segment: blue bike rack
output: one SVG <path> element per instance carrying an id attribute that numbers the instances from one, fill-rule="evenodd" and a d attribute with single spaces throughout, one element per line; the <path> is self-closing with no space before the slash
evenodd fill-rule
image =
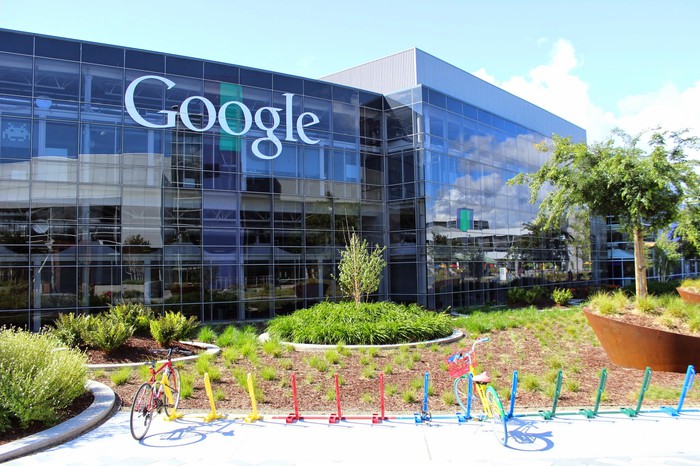
<path id="1" fill-rule="evenodd" d="M 432 417 L 429 411 L 428 404 L 429 382 L 429 373 L 425 371 L 424 378 L 424 394 L 421 413 L 414 413 L 414 419 L 417 425 L 424 422 L 430 422 Z"/>
<path id="2" fill-rule="evenodd" d="M 665 406 L 661 406 L 660 410 L 672 416 L 678 416 L 681 412 L 686 395 L 686 394 L 692 387 L 695 375 L 695 370 L 693 365 L 689 365 L 687 370 L 686 375 L 681 393 L 678 404 L 676 408 Z"/>
<path id="3" fill-rule="evenodd" d="M 516 369 L 513 374 L 512 385 L 510 400 L 510 404 L 509 411 L 506 417 L 509 419 L 513 418 L 514 414 L 515 400 L 516 400 L 518 380 L 518 372 Z"/>

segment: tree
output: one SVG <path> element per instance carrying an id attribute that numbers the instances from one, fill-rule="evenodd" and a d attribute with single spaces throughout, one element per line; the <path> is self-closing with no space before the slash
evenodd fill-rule
<path id="1" fill-rule="evenodd" d="M 694 169 L 695 163 L 686 159 L 684 149 L 698 146 L 698 138 L 685 137 L 686 131 L 675 132 L 661 131 L 656 129 L 649 138 L 649 153 L 638 146 L 645 133 L 632 137 L 617 129 L 612 134 L 622 139 L 624 146 L 617 146 L 613 137 L 604 142 L 590 145 L 583 143 L 572 143 L 571 139 L 554 136 L 552 145 L 539 144 L 538 150 L 551 153 L 550 157 L 536 173 L 520 174 L 509 180 L 509 184 L 529 184 L 532 204 L 538 200 L 542 188 L 551 187 L 543 198 L 536 221 L 548 228 L 558 225 L 581 208 L 592 216 L 614 216 L 634 241 L 635 271 L 635 282 L 637 299 L 647 296 L 646 267 L 643 238 L 646 234 L 659 231 L 679 217 L 688 189 L 698 185 L 698 176 Z"/>
<path id="2" fill-rule="evenodd" d="M 345 249 L 340 251 L 341 259 L 338 266 L 339 272 L 338 277 L 332 276 L 338 281 L 341 291 L 345 296 L 353 298 L 357 307 L 359 307 L 363 294 L 368 295 L 378 289 L 381 278 L 381 274 L 386 264 L 383 258 L 383 253 L 386 247 L 375 246 L 370 254 L 366 239 L 361 240 L 353 230 L 348 239 Z"/>

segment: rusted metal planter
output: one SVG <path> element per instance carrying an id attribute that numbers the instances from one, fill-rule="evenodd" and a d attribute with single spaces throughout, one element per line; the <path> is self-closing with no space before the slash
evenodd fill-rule
<path id="1" fill-rule="evenodd" d="M 684 303 L 689 304 L 700 304 L 700 293 L 695 292 L 688 289 L 678 287 L 677 291 Z"/>
<path id="2" fill-rule="evenodd" d="M 607 355 L 613 363 L 624 367 L 643 369 L 650 366 L 652 370 L 685 373 L 690 364 L 700 368 L 700 337 L 675 333 L 667 331 L 644 327 L 612 319 L 584 310 L 585 315 Z"/>

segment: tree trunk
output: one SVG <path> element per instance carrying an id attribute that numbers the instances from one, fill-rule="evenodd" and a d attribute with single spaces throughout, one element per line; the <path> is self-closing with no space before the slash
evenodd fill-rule
<path id="1" fill-rule="evenodd" d="M 634 248 L 635 270 L 635 281 L 636 295 L 637 299 L 643 298 L 647 296 L 647 284 L 646 263 L 644 249 L 644 243 L 643 230 L 639 227 L 635 227 L 633 232 L 634 238 Z"/>

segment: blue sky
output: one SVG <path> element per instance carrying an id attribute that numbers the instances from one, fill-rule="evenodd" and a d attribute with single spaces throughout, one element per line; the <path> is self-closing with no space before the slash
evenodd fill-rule
<path id="1" fill-rule="evenodd" d="M 417 47 L 588 129 L 589 142 L 604 140 L 615 126 L 633 134 L 658 125 L 668 129 L 692 128 L 694 134 L 700 134 L 700 33 L 700 0 L 590 0 L 586 1 L 506 0 L 490 2 L 463 0 L 404 1 L 360 0 L 341 2 L 314 0 L 226 1 L 86 0 L 0 0 L 0 27 L 204 58 L 309 77 L 318 77 L 410 48 Z"/>

